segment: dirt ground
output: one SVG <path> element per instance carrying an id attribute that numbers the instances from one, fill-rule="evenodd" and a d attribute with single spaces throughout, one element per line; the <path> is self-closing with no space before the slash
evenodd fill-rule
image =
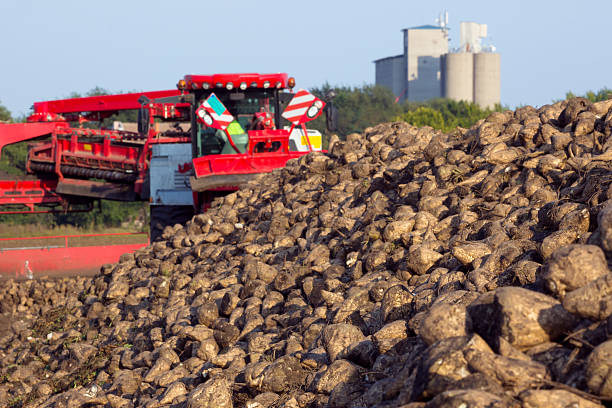
<path id="1" fill-rule="evenodd" d="M 50 272 L 42 273 L 34 273 L 34 279 L 38 279 L 61 278 L 65 277 L 86 276 L 95 276 L 99 272 L 100 268 L 91 268 L 87 269 Z M 27 280 L 27 277 L 23 276 L 17 276 L 13 274 L 0 273 L 0 281 L 6 279 L 23 280 Z"/>
<path id="2" fill-rule="evenodd" d="M 10 328 L 11 316 L 4 314 L 0 314 L 0 338 L 2 338 L 9 334 L 10 330 L 9 331 Z"/>

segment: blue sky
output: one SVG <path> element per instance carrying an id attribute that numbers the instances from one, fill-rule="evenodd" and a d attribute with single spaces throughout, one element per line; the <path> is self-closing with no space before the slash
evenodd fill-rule
<path id="1" fill-rule="evenodd" d="M 374 59 L 402 53 L 401 28 L 432 23 L 442 9 L 448 10 L 451 46 L 458 45 L 460 21 L 473 21 L 488 24 L 489 40 L 501 55 L 501 102 L 511 107 L 524 104 L 539 106 L 561 98 L 570 90 L 578 93 L 612 86 L 612 55 L 608 20 L 612 14 L 612 1 L 463 1 L 361 0 L 254 1 L 240 0 L 208 1 L 108 0 L 96 2 L 81 0 L 0 0 L 0 33 L 3 40 L 0 63 L 0 102 L 14 114 L 25 114 L 34 101 L 66 97 L 72 92 L 83 93 L 97 86 L 114 91 L 171 89 L 184 74 L 203 74 L 227 72 L 286 72 L 296 77 L 298 87 L 314 87 L 324 84 L 357 86 L 374 82 Z"/>

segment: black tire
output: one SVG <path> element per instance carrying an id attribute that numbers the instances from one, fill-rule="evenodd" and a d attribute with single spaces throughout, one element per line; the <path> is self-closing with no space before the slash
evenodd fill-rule
<path id="1" fill-rule="evenodd" d="M 162 233 L 166 226 L 173 226 L 177 224 L 183 225 L 194 216 L 194 211 L 193 206 L 176 206 L 150 205 L 150 230 L 151 242 L 155 241 L 161 238 Z"/>

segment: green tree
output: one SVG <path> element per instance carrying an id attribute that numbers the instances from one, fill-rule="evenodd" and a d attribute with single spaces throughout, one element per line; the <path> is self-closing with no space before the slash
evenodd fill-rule
<path id="1" fill-rule="evenodd" d="M 332 87 L 328 84 L 321 86 L 323 87 L 311 89 L 311 92 L 320 98 L 325 100 L 329 92 L 333 90 L 336 95 L 332 102 L 338 111 L 337 133 L 342 137 L 355 132 L 360 133 L 367 127 L 392 120 L 393 117 L 401 113 L 401 106 L 395 102 L 395 97 L 389 89 L 381 86 L 364 85 L 363 87 Z M 320 130 L 325 130 L 325 116 L 323 115 L 308 125 L 309 128 L 314 128 Z"/>
<path id="2" fill-rule="evenodd" d="M 27 141 L 6 146 L 3 148 L 0 163 L 0 174 L 5 173 L 9 175 L 25 175 L 25 164 L 27 153 Z"/>
<path id="3" fill-rule="evenodd" d="M 0 214 L 0 224 L 11 224 L 15 225 L 26 224 L 36 224 L 43 225 L 48 228 L 64 225 L 68 225 L 88 230 L 101 229 L 115 227 L 120 227 L 122 223 L 132 221 L 139 217 L 144 218 L 143 215 L 147 210 L 148 204 L 141 202 L 118 202 L 105 200 L 101 200 L 100 205 L 100 211 L 96 208 L 89 212 L 78 212 L 35 214 Z"/>
<path id="4" fill-rule="evenodd" d="M 596 92 L 592 91 L 588 91 L 582 96 L 592 102 L 596 102 L 605 100 L 612 99 L 612 90 L 606 87 L 604 87 Z M 565 94 L 565 99 L 571 99 L 577 96 L 572 92 L 570 91 Z"/>
<path id="5" fill-rule="evenodd" d="M 9 145 L 4 148 L 1 153 L 0 166 L 0 175 L 3 173 L 11 175 L 16 175 L 23 174 L 25 170 L 25 162 L 24 158 L 27 153 L 27 143 L 20 143 L 13 145 Z M 10 113 L 7 108 L 0 104 L 0 122 L 12 122 L 13 120 Z"/>
<path id="6" fill-rule="evenodd" d="M 90 212 L 58 213 L 50 215 L 51 218 L 50 223 L 53 225 L 72 225 L 81 228 L 87 229 L 115 227 L 120 227 L 122 223 L 133 220 L 139 216 L 143 209 L 143 203 L 137 202 L 119 202 L 107 200 L 100 200 L 100 210 L 96 209 Z"/>
<path id="7" fill-rule="evenodd" d="M 481 119 L 485 118 L 494 111 L 500 111 L 504 109 L 500 106 L 496 106 L 494 110 L 488 109 L 483 109 L 478 104 L 461 101 L 456 101 L 449 99 L 442 98 L 418 103 L 408 102 L 403 105 L 404 113 L 395 117 L 394 119 L 406 121 L 416 126 L 423 126 L 427 125 L 440 130 L 447 132 L 459 127 L 468 128 Z"/>
<path id="8" fill-rule="evenodd" d="M 0 103 L 0 121 L 7 122 L 12 120 L 12 118 L 9 110 Z"/>
<path id="9" fill-rule="evenodd" d="M 443 129 L 445 126 L 445 121 L 443 116 L 441 112 L 429 107 L 421 106 L 416 109 L 412 111 L 409 111 L 397 117 L 398 120 L 402 120 L 407 122 L 417 127 L 430 126 L 437 129 Z"/>

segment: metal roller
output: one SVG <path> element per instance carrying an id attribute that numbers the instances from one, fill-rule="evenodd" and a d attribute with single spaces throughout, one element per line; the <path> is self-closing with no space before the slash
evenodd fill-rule
<path id="1" fill-rule="evenodd" d="M 63 175 L 85 178 L 93 178 L 119 182 L 132 182 L 137 179 L 137 175 L 133 173 L 125 173 L 118 171 L 104 170 L 62 165 L 60 169 Z M 33 162 L 30 167 L 34 172 L 55 173 L 55 168 L 53 164 L 43 163 L 37 163 Z"/>

